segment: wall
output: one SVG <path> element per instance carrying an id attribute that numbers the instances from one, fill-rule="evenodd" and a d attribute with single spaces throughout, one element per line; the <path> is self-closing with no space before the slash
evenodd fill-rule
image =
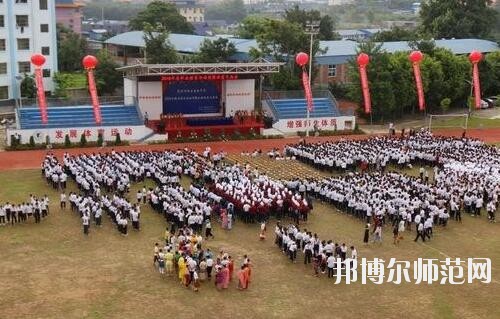
<path id="1" fill-rule="evenodd" d="M 119 133 L 122 141 L 135 141 L 143 138 L 153 132 L 151 129 L 141 125 L 142 126 L 122 126 L 75 128 L 63 128 L 41 129 L 28 129 L 24 130 L 10 129 L 7 130 L 7 142 L 10 146 L 11 135 L 21 134 L 21 144 L 28 144 L 31 136 L 35 136 L 35 143 L 44 143 L 48 134 L 50 138 L 51 143 L 64 143 L 66 133 L 70 136 L 71 142 L 80 142 L 81 134 L 85 133 L 87 141 L 97 141 L 98 134 L 102 131 L 105 140 L 110 141 L 114 141 L 116 137 L 116 133 Z"/>
<path id="2" fill-rule="evenodd" d="M 151 81 L 147 82 L 138 82 L 138 90 L 137 94 L 139 107 L 142 113 L 148 112 L 148 118 L 152 120 L 159 120 L 163 109 L 163 103 L 162 98 L 163 94 L 162 89 L 162 81 Z"/>
<path id="3" fill-rule="evenodd" d="M 137 81 L 132 79 L 124 78 L 124 104 L 127 105 L 133 105 L 136 103 L 137 95 Z"/>
<path id="4" fill-rule="evenodd" d="M 79 5 L 56 5 L 56 15 L 57 23 L 59 23 L 70 29 L 77 34 L 81 34 L 82 28 L 82 14 L 81 9 Z"/>
<path id="5" fill-rule="evenodd" d="M 340 117 L 310 118 L 309 122 L 309 131 L 312 132 L 316 122 L 319 130 L 353 130 L 355 126 L 355 116 L 342 116 Z M 273 128 L 277 129 L 282 132 L 286 133 L 290 133 L 302 131 L 306 131 L 306 126 L 307 122 L 305 117 L 302 119 L 282 119 L 277 122 L 273 124 Z"/>
<path id="6" fill-rule="evenodd" d="M 234 113 L 239 110 L 253 111 L 255 106 L 255 79 L 245 79 L 243 80 L 237 80 L 225 81 L 225 95 L 226 115 L 230 115 L 232 110 Z"/>
<path id="7" fill-rule="evenodd" d="M 328 74 L 328 65 L 319 65 L 319 71 L 317 76 L 315 79 L 315 83 L 320 85 L 325 86 L 330 83 L 346 83 L 347 81 L 347 77 L 348 65 L 346 64 L 339 64 L 337 65 L 336 66 L 336 75 L 333 77 L 329 77 Z"/>

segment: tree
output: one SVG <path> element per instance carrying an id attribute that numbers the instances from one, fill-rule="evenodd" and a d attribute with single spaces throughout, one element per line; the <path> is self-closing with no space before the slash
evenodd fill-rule
<path id="1" fill-rule="evenodd" d="M 169 3 L 158 0 L 154 0 L 147 5 L 146 9 L 138 13 L 137 16 L 130 20 L 129 24 L 130 30 L 145 30 L 147 25 L 152 25 L 172 33 L 191 34 L 195 31 L 193 27 L 178 11 L 174 4 Z"/>
<path id="2" fill-rule="evenodd" d="M 373 36 L 372 40 L 376 42 L 380 42 L 401 41 L 409 41 L 416 40 L 418 36 L 416 31 L 413 31 L 405 29 L 398 27 L 394 27 L 389 30 L 383 31 L 377 33 Z"/>
<path id="3" fill-rule="evenodd" d="M 497 95 L 500 93 L 500 51 L 496 51 L 486 55 L 484 59 L 480 62 L 479 66 L 481 85 L 481 89 L 484 96 Z"/>
<path id="4" fill-rule="evenodd" d="M 242 21 L 246 17 L 247 13 L 243 0 L 224 0 L 208 7 L 206 11 L 206 18 L 216 20 L 224 20 L 228 23 L 234 23 Z"/>
<path id="5" fill-rule="evenodd" d="M 99 94 L 112 94 L 115 90 L 123 85 L 123 78 L 122 73 L 115 69 L 120 66 L 114 62 L 109 54 L 106 50 L 102 50 L 97 53 L 97 58 L 99 62 L 95 70 L 96 83 Z"/>
<path id="6" fill-rule="evenodd" d="M 492 0 L 470 0 L 466 1 L 458 0 L 431 0 L 427 1 L 423 1 L 421 5 L 420 16 L 422 22 L 421 29 L 435 38 L 483 38 L 489 35 L 497 18 L 497 12 L 490 7 Z"/>
<path id="7" fill-rule="evenodd" d="M 312 21 L 319 21 L 319 32 L 318 36 L 320 40 L 333 40 L 338 38 L 333 32 L 336 23 L 332 17 L 328 15 L 324 15 L 322 18 L 320 11 L 316 10 L 312 10 L 308 11 L 299 9 L 299 5 L 295 5 L 292 9 L 285 11 L 285 18 L 288 22 L 297 24 L 305 29 L 308 23 Z"/>
<path id="8" fill-rule="evenodd" d="M 441 110 L 444 115 L 449 109 L 451 102 L 452 101 L 448 98 L 445 98 L 441 100 L 440 105 Z"/>
<path id="9" fill-rule="evenodd" d="M 78 71 L 82 69 L 82 60 L 85 55 L 87 46 L 86 40 L 81 37 L 77 34 L 66 28 L 60 25 L 57 25 L 57 37 L 58 67 L 60 72 L 71 72 Z"/>
<path id="10" fill-rule="evenodd" d="M 366 42 L 359 45 L 359 52 L 364 52 L 370 56 L 370 62 L 367 68 L 367 73 L 369 82 L 372 106 L 372 117 L 374 121 L 392 119 L 396 118 L 396 102 L 395 91 L 393 86 L 394 82 L 392 77 L 390 65 L 390 54 L 381 50 L 381 44 L 376 44 L 372 42 Z M 349 62 L 349 74 L 352 84 L 349 88 L 348 96 L 354 101 L 356 101 L 360 104 L 359 114 L 365 117 L 368 117 L 363 111 L 363 98 L 358 67 L 355 58 Z"/>
<path id="11" fill-rule="evenodd" d="M 144 31 L 145 49 L 146 61 L 150 64 L 173 64 L 177 62 L 178 58 L 177 54 L 175 50 L 171 44 L 168 39 L 169 33 L 164 27 L 160 25 L 155 28 L 151 25 L 146 23 Z"/>
<path id="12" fill-rule="evenodd" d="M 219 38 L 216 40 L 210 40 L 206 39 L 202 42 L 198 52 L 194 58 L 195 62 L 202 63 L 216 63 L 225 62 L 233 55 L 237 52 L 234 44 L 225 38 Z"/>
<path id="13" fill-rule="evenodd" d="M 265 33 L 266 27 L 270 23 L 270 19 L 265 17 L 259 16 L 247 16 L 240 24 L 239 28 L 237 33 L 240 38 L 247 39 L 256 39 L 257 35 Z"/>
<path id="14" fill-rule="evenodd" d="M 27 98 L 35 98 L 37 89 L 36 88 L 36 83 L 34 78 L 33 75 L 24 74 L 24 76 L 21 82 L 21 96 Z"/>

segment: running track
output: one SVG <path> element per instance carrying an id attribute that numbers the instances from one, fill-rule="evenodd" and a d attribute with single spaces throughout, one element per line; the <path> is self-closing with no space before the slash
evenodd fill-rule
<path id="1" fill-rule="evenodd" d="M 229 153 L 239 153 L 243 151 L 252 151 L 255 149 L 261 149 L 264 153 L 273 148 L 283 149 L 284 145 L 299 142 L 299 137 L 264 140 L 251 140 L 216 142 L 184 143 L 176 144 L 146 145 L 133 145 L 113 148 L 116 150 L 160 150 L 169 149 L 174 150 L 187 147 L 199 152 L 204 150 L 206 146 L 211 146 L 213 153 L 222 150 Z M 33 151 L 20 151 L 0 152 L 0 171 L 8 170 L 41 168 L 39 167 L 46 153 L 46 150 L 35 150 Z M 467 135 L 470 137 L 478 138 L 488 143 L 496 143 L 500 142 L 500 128 L 492 129 L 469 129 Z M 112 147 L 104 148 L 89 148 L 61 149 L 52 151 L 56 156 L 61 157 L 63 153 L 67 152 L 73 154 L 100 152 L 104 152 L 111 151 Z M 355 135 L 351 136 L 312 137 L 307 140 L 314 142 L 338 140 L 343 138 L 352 139 L 363 139 L 368 137 L 368 135 Z M 462 130 L 450 130 L 434 131 L 435 134 L 450 136 L 461 136 Z"/>

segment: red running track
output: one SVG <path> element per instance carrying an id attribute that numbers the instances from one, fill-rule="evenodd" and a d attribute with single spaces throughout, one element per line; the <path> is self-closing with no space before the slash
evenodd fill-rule
<path id="1" fill-rule="evenodd" d="M 283 149 L 286 144 L 296 143 L 300 141 L 300 137 L 291 137 L 293 138 L 262 140 L 252 140 L 209 142 L 147 145 L 136 145 L 117 147 L 61 149 L 52 151 L 56 156 L 61 157 L 63 153 L 67 152 L 71 154 L 75 154 L 112 151 L 110 149 L 131 151 L 136 150 L 163 150 L 168 149 L 172 150 L 181 149 L 186 147 L 194 150 L 200 152 L 204 150 L 206 146 L 210 146 L 213 152 L 217 152 L 222 150 L 228 153 L 240 153 L 243 151 L 252 151 L 256 149 L 260 149 L 265 152 L 273 148 Z M 0 171 L 20 169 L 30 169 L 39 168 L 47 150 L 35 150 L 33 151 L 10 151 L 0 152 Z M 467 135 L 470 137 L 478 138 L 488 143 L 495 143 L 500 142 L 500 128 L 492 129 L 469 129 Z M 309 137 L 308 141 L 314 142 L 327 141 L 333 141 L 343 139 L 361 139 L 368 138 L 370 135 L 353 135 L 349 136 Z M 461 136 L 463 130 L 441 130 L 434 133 L 436 134 L 450 136 Z"/>

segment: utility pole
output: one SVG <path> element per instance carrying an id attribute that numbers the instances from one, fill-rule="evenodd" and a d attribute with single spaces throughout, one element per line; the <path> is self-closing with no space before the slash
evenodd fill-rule
<path id="1" fill-rule="evenodd" d="M 305 28 L 306 34 L 310 34 L 310 40 L 309 61 L 309 85 L 311 88 L 312 72 L 313 49 L 314 35 L 318 35 L 319 31 L 320 21 L 308 21 L 306 25 L 306 30 Z M 310 117 L 310 113 L 309 108 L 307 108 L 306 119 L 306 137 L 309 137 Z"/>

